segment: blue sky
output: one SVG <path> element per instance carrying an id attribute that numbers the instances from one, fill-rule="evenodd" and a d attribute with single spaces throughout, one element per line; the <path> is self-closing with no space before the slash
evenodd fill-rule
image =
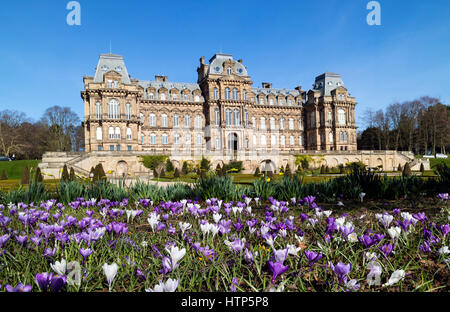
<path id="1" fill-rule="evenodd" d="M 153 80 L 156 74 L 168 75 L 170 81 L 196 82 L 196 71 L 201 55 L 208 60 L 216 52 L 231 53 L 237 59 L 242 58 L 256 87 L 263 81 L 272 83 L 274 88 L 293 88 L 299 84 L 305 89 L 311 88 L 315 76 L 327 71 L 340 73 L 348 90 L 357 100 L 356 116 L 361 128 L 365 128 L 361 118 L 366 109 L 378 110 L 396 101 L 410 100 L 424 95 L 439 97 L 445 104 L 450 104 L 450 0 L 419 1 L 381 0 L 381 26 L 369 26 L 366 22 L 368 0 L 226 1 L 151 1 L 81 0 L 81 26 L 69 26 L 66 22 L 68 1 L 9 1 L 2 2 L 0 14 L 0 64 L 2 72 L 0 80 L 0 109 L 14 109 L 25 112 L 36 121 L 47 108 L 54 105 L 69 106 L 82 118 L 84 107 L 80 96 L 83 75 L 92 76 L 100 54 L 109 52 L 110 40 L 113 53 L 124 55 L 129 75 L 144 80 Z"/>

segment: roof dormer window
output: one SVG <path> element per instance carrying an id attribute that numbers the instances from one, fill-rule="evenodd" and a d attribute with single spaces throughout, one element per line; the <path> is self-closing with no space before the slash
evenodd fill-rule
<path id="1" fill-rule="evenodd" d="M 229 67 L 227 69 L 227 74 L 230 75 L 232 74 L 232 69 L 233 68 Z"/>

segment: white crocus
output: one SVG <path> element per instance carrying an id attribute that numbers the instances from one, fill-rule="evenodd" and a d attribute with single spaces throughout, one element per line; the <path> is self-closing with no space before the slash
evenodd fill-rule
<path id="1" fill-rule="evenodd" d="M 214 224 L 211 224 L 210 227 L 210 231 L 213 235 L 214 238 L 215 236 L 219 231 L 219 229 L 220 229 L 218 225 Z"/>
<path id="2" fill-rule="evenodd" d="M 403 270 L 395 270 L 397 271 L 393 272 L 387 283 L 383 284 L 384 287 L 393 285 L 397 283 L 402 280 L 405 276 L 405 271 Z"/>
<path id="3" fill-rule="evenodd" d="M 164 292 L 175 292 L 179 284 L 179 280 L 171 279 L 169 278 L 166 282 L 164 286 Z"/>
<path id="4" fill-rule="evenodd" d="M 249 205 L 252 200 L 252 198 L 250 197 L 246 197 L 245 200 L 246 205 Z"/>
<path id="5" fill-rule="evenodd" d="M 394 217 L 392 215 L 388 214 L 383 214 L 381 218 L 380 217 L 379 222 L 386 228 L 388 228 L 391 223 L 392 222 Z"/>
<path id="6" fill-rule="evenodd" d="M 262 236 L 268 233 L 270 229 L 268 226 L 264 225 L 262 225 L 260 230 L 261 236 Z"/>
<path id="7" fill-rule="evenodd" d="M 213 219 L 215 223 L 218 223 L 222 217 L 222 214 L 216 213 L 213 214 Z"/>
<path id="8" fill-rule="evenodd" d="M 125 210 L 126 212 L 127 218 L 127 222 L 129 222 L 130 220 L 131 217 L 131 222 L 132 220 L 133 221 L 137 214 L 137 210 Z"/>
<path id="9" fill-rule="evenodd" d="M 152 212 L 151 214 L 150 212 L 149 218 L 147 220 L 150 225 L 152 229 L 153 232 L 155 228 L 158 223 L 159 223 L 160 215 L 154 212 Z"/>
<path id="10" fill-rule="evenodd" d="M 368 275 L 367 274 L 367 279 L 366 279 L 369 286 L 376 285 L 380 285 L 380 278 L 382 273 L 382 269 L 381 265 L 376 262 L 371 262 L 368 266 L 368 268 L 370 271 Z"/>
<path id="11" fill-rule="evenodd" d="M 352 233 L 347 236 L 347 240 L 352 243 L 358 242 L 357 234 L 353 232 L 354 233 Z"/>
<path id="12" fill-rule="evenodd" d="M 444 246 L 442 247 L 438 250 L 439 255 L 440 254 L 449 254 L 450 252 L 448 246 Z"/>
<path id="13" fill-rule="evenodd" d="M 181 249 L 176 246 L 171 246 L 170 248 L 166 248 L 166 250 L 169 254 L 171 258 L 172 268 L 173 269 L 175 269 L 178 265 L 178 261 L 182 259 L 185 255 L 186 253 L 186 249 L 184 248 Z"/>
<path id="14" fill-rule="evenodd" d="M 286 229 L 282 229 L 279 231 L 279 235 L 284 238 L 285 237 L 287 236 L 287 230 Z"/>
<path id="15" fill-rule="evenodd" d="M 191 228 L 193 226 L 189 223 L 185 222 L 179 222 L 179 224 L 178 224 L 180 228 L 180 229 L 182 232 L 183 233 L 187 230 Z"/>
<path id="16" fill-rule="evenodd" d="M 366 193 L 363 192 L 359 194 L 360 200 L 362 203 L 363 201 L 364 196 L 365 198 Z"/>
<path id="17" fill-rule="evenodd" d="M 302 249 L 300 247 L 296 247 L 295 245 L 287 244 L 288 252 L 289 255 L 298 256 L 298 252 Z"/>
<path id="18" fill-rule="evenodd" d="M 110 265 L 106 263 L 105 263 L 102 268 L 103 268 L 103 271 L 107 279 L 109 287 L 110 292 L 111 290 L 112 284 L 116 275 L 118 271 L 118 266 L 115 262 Z"/>
<path id="19" fill-rule="evenodd" d="M 304 236 L 298 236 L 296 233 L 295 235 L 295 239 L 300 243 L 304 241 Z"/>
<path id="20" fill-rule="evenodd" d="M 325 210 L 327 211 L 323 211 L 323 214 L 327 217 L 328 217 L 334 212 L 330 210 Z"/>
<path id="21" fill-rule="evenodd" d="M 53 264 L 50 264 L 51 268 L 59 275 L 65 275 L 66 273 L 67 264 L 65 259 L 62 259 L 61 262 L 57 261 Z"/>
<path id="22" fill-rule="evenodd" d="M 339 227 L 344 227 L 344 225 L 346 218 L 344 217 L 340 217 L 336 219 L 335 222 L 339 229 Z"/>
<path id="23" fill-rule="evenodd" d="M 395 240 L 400 236 L 401 232 L 401 228 L 397 226 L 395 227 L 390 227 L 387 231 L 392 240 Z"/>
<path id="24" fill-rule="evenodd" d="M 211 228 L 211 224 L 207 222 L 204 224 L 200 224 L 200 228 L 203 234 L 206 235 L 210 232 Z"/>

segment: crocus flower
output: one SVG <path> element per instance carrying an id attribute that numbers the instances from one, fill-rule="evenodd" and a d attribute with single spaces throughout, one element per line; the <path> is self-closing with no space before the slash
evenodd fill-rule
<path id="1" fill-rule="evenodd" d="M 60 275 L 64 275 L 66 272 L 67 264 L 65 259 L 62 259 L 61 262 L 57 261 L 53 264 L 50 264 L 51 268 L 58 274 Z"/>
<path id="2" fill-rule="evenodd" d="M 351 263 L 347 264 L 345 264 L 341 262 L 340 262 L 331 268 L 333 269 L 333 270 L 338 277 L 340 285 L 343 281 L 343 278 L 347 275 L 348 275 L 351 270 L 352 266 Z"/>
<path id="3" fill-rule="evenodd" d="M 398 226 L 394 227 L 390 227 L 387 231 L 392 240 L 395 240 L 400 236 L 401 232 L 401 228 Z"/>
<path id="4" fill-rule="evenodd" d="M 115 277 L 118 271 L 118 266 L 115 262 L 110 265 L 106 263 L 102 267 L 107 280 L 109 286 L 109 290 L 111 291 L 111 287 Z"/>
<path id="5" fill-rule="evenodd" d="M 184 248 L 181 249 L 175 246 L 171 246 L 168 248 L 166 248 L 166 250 L 169 254 L 171 258 L 172 270 L 174 270 L 178 265 L 178 261 L 182 259 L 185 255 L 186 253 L 186 249 Z"/>
<path id="6" fill-rule="evenodd" d="M 419 250 L 423 253 L 429 253 L 431 251 L 430 244 L 429 245 L 428 241 L 424 241 L 424 243 L 419 246 Z"/>
<path id="7" fill-rule="evenodd" d="M 312 272 L 312 268 L 314 264 L 322 258 L 322 254 L 321 253 L 317 253 L 312 251 L 305 250 L 304 253 L 306 257 L 310 263 L 310 269 Z"/>
<path id="8" fill-rule="evenodd" d="M 6 292 L 29 292 L 32 290 L 32 286 L 30 285 L 24 285 L 21 283 L 20 283 L 15 286 L 17 287 L 13 287 L 10 285 L 9 284 L 5 285 L 5 288 Z"/>
<path id="9" fill-rule="evenodd" d="M 234 277 L 232 280 L 230 290 L 232 292 L 236 292 L 236 286 L 238 286 L 238 282 L 237 278 Z"/>
<path id="10" fill-rule="evenodd" d="M 92 250 L 88 248 L 84 249 L 80 248 L 79 251 L 83 258 L 83 263 L 84 263 L 86 258 L 90 255 L 91 255 L 93 251 Z"/>
<path id="11" fill-rule="evenodd" d="M 395 270 L 397 271 L 393 272 L 387 283 L 383 284 L 384 287 L 389 286 L 390 286 L 397 283 L 403 279 L 405 275 L 405 271 L 403 270 Z"/>
<path id="12" fill-rule="evenodd" d="M 165 283 L 161 281 L 153 288 L 155 289 L 148 288 L 150 289 L 145 289 L 146 292 L 175 292 L 179 284 L 179 280 L 171 279 L 169 278 Z"/>
<path id="13" fill-rule="evenodd" d="M 288 265 L 284 266 L 282 263 L 278 262 L 274 262 L 268 261 L 268 264 L 269 270 L 272 275 L 272 283 L 276 281 L 274 280 L 280 275 L 285 272 L 289 269 L 289 267 Z"/>
<path id="14" fill-rule="evenodd" d="M 66 283 L 66 277 L 63 275 L 52 275 L 52 277 L 50 283 L 50 288 L 52 292 L 58 292 L 63 288 Z"/>
<path id="15" fill-rule="evenodd" d="M 450 231 L 450 225 L 448 224 L 444 224 L 446 225 L 442 225 L 440 226 L 441 232 L 443 233 L 444 239 L 446 236 Z"/>
<path id="16" fill-rule="evenodd" d="M 286 260 L 288 253 L 288 248 L 283 249 L 277 250 L 273 249 L 274 257 L 275 261 L 277 262 L 284 263 L 285 259 Z"/>
<path id="17" fill-rule="evenodd" d="M 367 276 L 367 282 L 369 286 L 375 285 L 379 285 L 380 283 L 380 277 L 382 273 L 382 269 L 381 265 L 374 261 L 368 265 L 368 269 L 370 270 L 369 274 Z"/>
<path id="18" fill-rule="evenodd" d="M 383 253 L 387 258 L 389 255 L 393 250 L 395 246 L 395 244 L 386 244 L 378 248 L 383 252 Z"/>
<path id="19" fill-rule="evenodd" d="M 39 287 L 42 291 L 46 292 L 51 281 L 52 275 L 52 273 L 49 274 L 48 272 L 42 272 L 44 273 L 39 273 L 35 275 L 35 280 Z"/>

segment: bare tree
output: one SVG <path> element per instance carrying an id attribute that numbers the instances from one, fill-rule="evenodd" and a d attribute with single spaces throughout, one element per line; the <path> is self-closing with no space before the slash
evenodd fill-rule
<path id="1" fill-rule="evenodd" d="M 8 110 L 0 111 L 0 152 L 4 155 L 8 156 L 13 153 L 17 153 L 23 145 L 21 144 L 20 139 L 21 135 L 19 130 L 22 123 L 27 120 L 25 114 L 17 111 Z"/>
<path id="2" fill-rule="evenodd" d="M 72 144 L 72 140 L 76 132 L 76 128 L 79 126 L 80 120 L 76 113 L 75 113 L 68 107 L 53 106 L 47 109 L 42 117 L 41 121 L 48 126 L 49 132 L 49 140 L 48 144 L 51 149 L 57 151 L 70 151 L 73 149 Z"/>

